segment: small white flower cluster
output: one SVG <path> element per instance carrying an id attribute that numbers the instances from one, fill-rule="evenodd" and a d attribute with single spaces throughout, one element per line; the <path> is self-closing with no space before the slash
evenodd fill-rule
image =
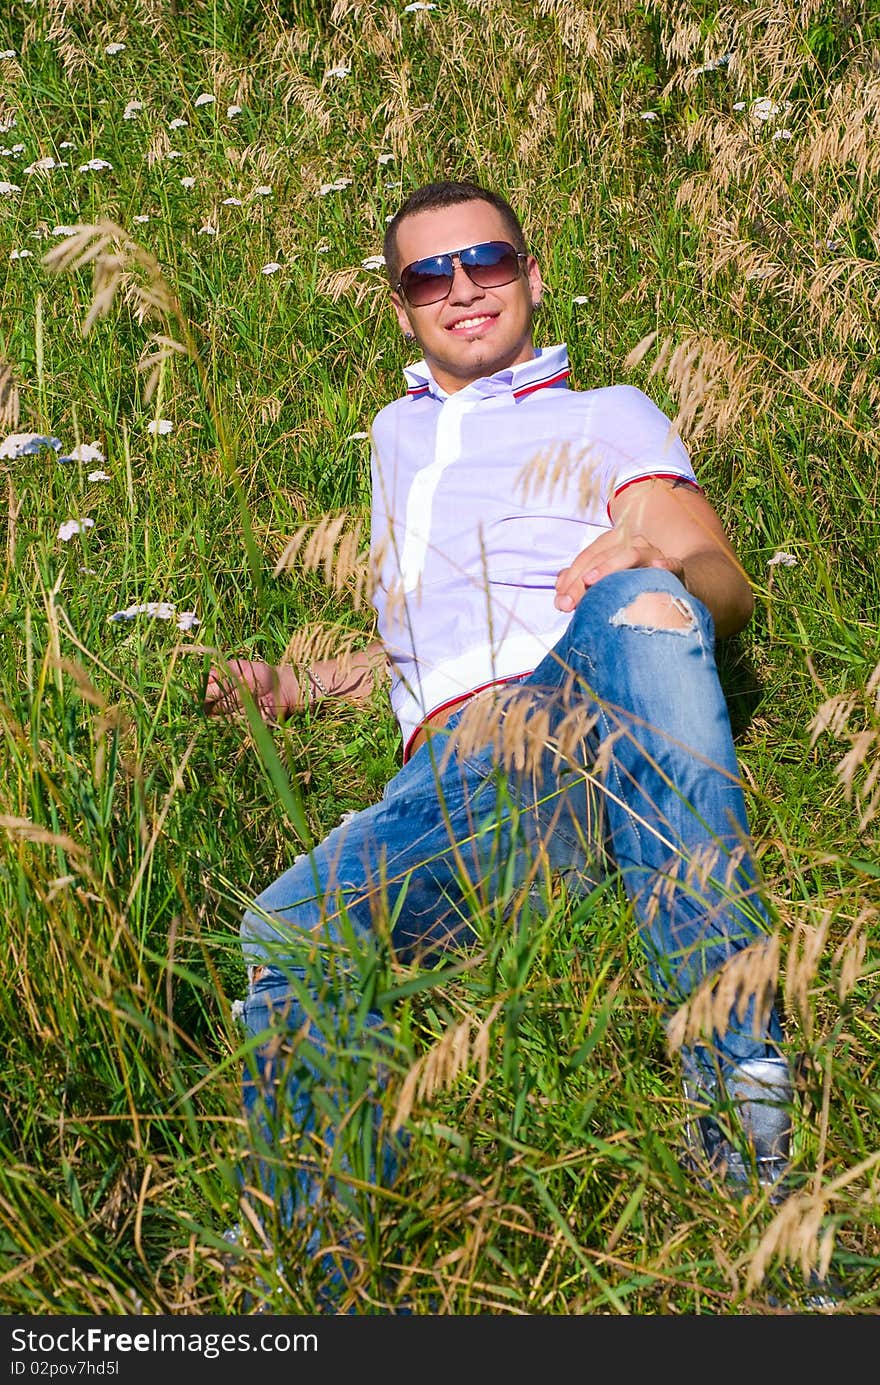
<path id="1" fill-rule="evenodd" d="M 92 158 L 85 163 L 79 166 L 78 172 L 100 171 L 112 169 L 112 164 L 108 161 L 101 158 Z"/>
<path id="2" fill-rule="evenodd" d="M 61 447 L 61 441 L 57 438 L 39 434 L 29 433 L 11 433 L 0 444 L 0 459 L 14 459 L 29 455 L 35 455 L 45 448 L 51 448 L 57 453 Z"/>
<path id="3" fill-rule="evenodd" d="M 135 118 L 138 113 L 144 109 L 144 105 L 142 101 L 133 99 L 128 102 L 123 113 L 123 119 L 129 121 Z"/>
<path id="4" fill-rule="evenodd" d="M 262 267 L 261 272 L 262 275 L 267 276 L 277 273 L 282 267 L 280 263 L 274 261 L 270 261 Z"/>
<path id="5" fill-rule="evenodd" d="M 370 270 L 377 270 L 383 268 L 386 262 L 383 254 L 377 254 L 366 257 L 361 263 L 363 268 Z"/>
<path id="6" fill-rule="evenodd" d="M 164 601 L 162 602 L 151 602 L 135 604 L 111 614 L 107 619 L 112 623 L 128 622 L 142 615 L 155 619 L 170 620 L 176 617 L 177 628 L 185 633 L 196 628 L 202 623 L 193 611 L 185 611 L 177 614 L 175 603 Z"/>
<path id="7" fill-rule="evenodd" d="M 337 65 L 327 70 L 325 74 L 325 78 L 344 78 L 351 74 L 351 68 L 343 65 Z"/>
<path id="8" fill-rule="evenodd" d="M 125 43 L 119 42 L 112 42 L 104 48 L 105 55 L 114 56 L 123 51 L 126 47 Z"/>
<path id="9" fill-rule="evenodd" d="M 768 561 L 768 567 L 779 565 L 788 567 L 796 565 L 797 559 L 794 554 L 784 551 L 777 551 Z"/>
<path id="10" fill-rule="evenodd" d="M 94 527 L 95 522 L 92 518 L 86 517 L 84 518 L 67 520 L 60 525 L 58 532 L 58 537 L 62 542 L 67 542 L 77 534 L 85 532 L 89 529 Z"/>
<path id="11" fill-rule="evenodd" d="M 352 179 L 343 177 L 333 182 L 322 184 L 320 187 L 317 195 L 322 197 L 326 196 L 335 191 L 341 191 L 351 185 Z"/>
<path id="12" fill-rule="evenodd" d="M 53 156 L 44 156 L 27 166 L 23 171 L 27 174 L 33 174 L 39 172 L 48 172 L 58 169 L 66 168 L 70 165 L 65 161 L 56 161 Z"/>
<path id="13" fill-rule="evenodd" d="M 151 420 L 147 425 L 147 432 L 154 435 L 162 436 L 166 436 L 172 432 L 174 426 L 172 421 L 160 418 Z"/>
<path id="14" fill-rule="evenodd" d="M 212 104 L 214 103 L 216 99 L 212 93 L 203 92 L 196 97 L 194 101 L 194 106 L 197 108 Z"/>
<path id="15" fill-rule="evenodd" d="M 106 459 L 96 440 L 91 443 L 81 443 L 76 446 L 68 453 L 63 456 L 59 457 L 59 461 L 64 463 L 75 462 L 102 462 Z"/>
<path id="16" fill-rule="evenodd" d="M 432 3 L 424 3 L 423 0 L 412 0 L 412 2 L 405 5 L 403 13 L 411 13 L 421 11 L 430 11 L 437 8 L 436 4 Z"/>

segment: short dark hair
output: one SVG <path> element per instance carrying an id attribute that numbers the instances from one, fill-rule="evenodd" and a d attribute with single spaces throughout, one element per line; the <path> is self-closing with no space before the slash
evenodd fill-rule
<path id="1" fill-rule="evenodd" d="M 438 181 L 423 185 L 409 194 L 387 226 L 384 237 L 383 251 L 388 279 L 393 289 L 397 287 L 401 268 L 397 246 L 398 229 L 403 220 L 419 213 L 474 201 L 483 201 L 494 207 L 501 215 L 516 250 L 526 252 L 526 242 L 520 221 L 510 204 L 499 194 L 472 181 Z"/>

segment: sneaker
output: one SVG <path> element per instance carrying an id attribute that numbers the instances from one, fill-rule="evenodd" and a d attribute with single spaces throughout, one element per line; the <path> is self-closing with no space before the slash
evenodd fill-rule
<path id="1" fill-rule="evenodd" d="M 693 1169 L 704 1176 L 706 1187 L 718 1177 L 739 1195 L 757 1189 L 767 1192 L 772 1203 L 782 1202 L 787 1195 L 792 1117 L 793 1088 L 788 1064 L 781 1058 L 750 1059 L 730 1071 L 723 1081 L 705 1076 L 691 1060 L 685 1063 L 684 1092 L 692 1113 L 687 1124 L 688 1159 Z"/>

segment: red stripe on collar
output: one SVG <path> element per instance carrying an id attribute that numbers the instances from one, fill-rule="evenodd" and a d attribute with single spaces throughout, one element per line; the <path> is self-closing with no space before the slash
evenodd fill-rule
<path id="1" fill-rule="evenodd" d="M 550 387 L 567 379 L 570 374 L 570 369 L 567 367 L 542 380 L 537 381 L 513 391 L 514 399 L 519 399 L 540 389 Z"/>

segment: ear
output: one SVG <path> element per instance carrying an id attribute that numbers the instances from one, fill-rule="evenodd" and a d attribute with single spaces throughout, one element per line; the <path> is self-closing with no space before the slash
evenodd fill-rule
<path id="1" fill-rule="evenodd" d="M 405 336 L 412 340 L 413 334 L 412 325 L 403 301 L 397 292 L 393 291 L 390 296 L 392 305 L 401 331 Z"/>
<path id="2" fill-rule="evenodd" d="M 543 295 L 544 285 L 537 259 L 530 255 L 527 260 L 526 269 L 533 307 L 537 307 L 540 303 Z"/>

